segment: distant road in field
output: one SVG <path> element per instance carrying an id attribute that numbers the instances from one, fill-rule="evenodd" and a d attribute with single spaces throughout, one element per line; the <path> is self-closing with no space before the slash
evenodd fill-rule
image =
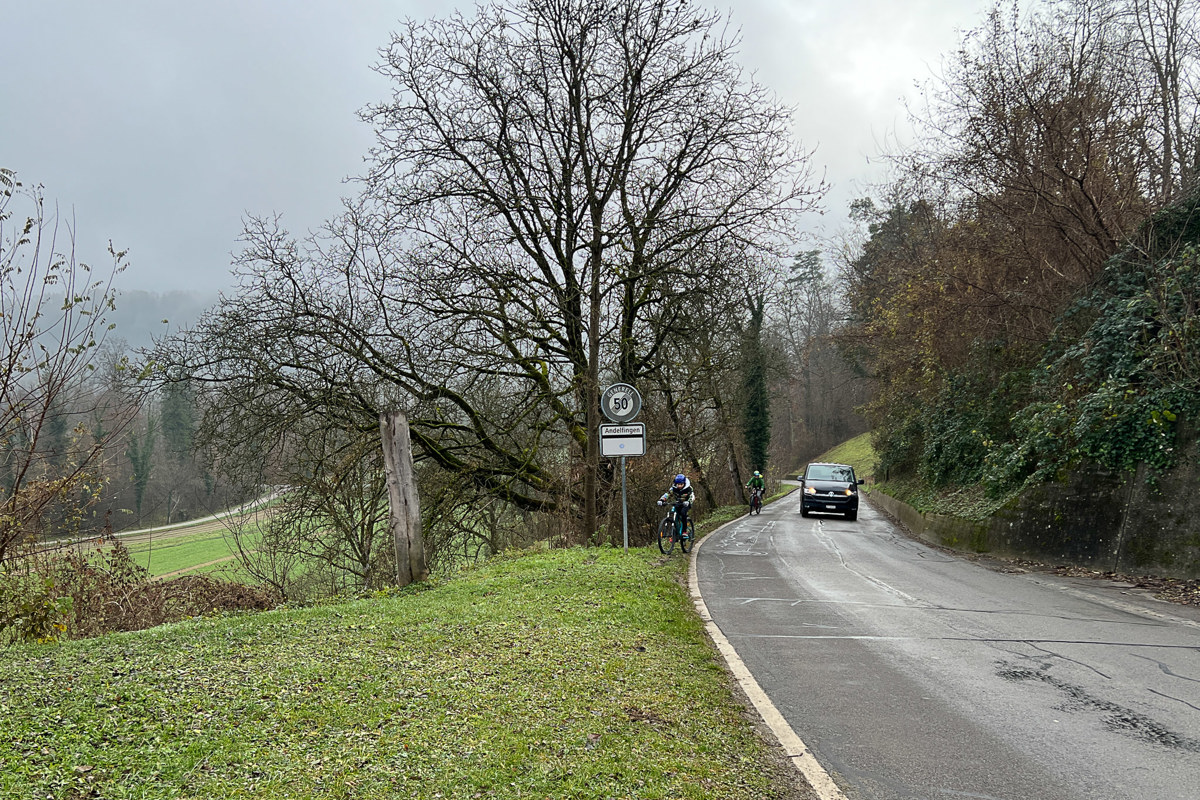
<path id="1" fill-rule="evenodd" d="M 190 575 L 211 566 L 228 563 L 236 560 L 240 557 L 236 555 L 231 555 L 222 558 L 195 565 L 182 569 L 164 573 L 154 576 L 152 580 L 157 581 L 161 581 L 185 575 Z"/>
<path id="2" fill-rule="evenodd" d="M 159 545 L 171 549 L 173 540 L 228 533 L 233 526 L 254 520 L 270 513 L 272 501 L 278 497 L 278 492 L 235 508 L 198 519 L 158 527 L 120 532 L 114 537 L 130 549 L 151 548 L 161 552 Z M 49 542 L 42 546 L 46 549 L 77 548 L 87 549 L 110 546 L 112 540 L 104 540 L 99 537 L 87 537 L 77 540 Z M 219 559 L 156 575 L 153 580 L 162 580 L 194 572 L 211 566 L 236 560 L 236 554 Z"/>
<path id="3" fill-rule="evenodd" d="M 270 512 L 270 502 L 278 495 L 272 495 L 230 510 L 203 518 L 166 526 L 119 533 L 117 537 L 124 546 L 132 548 L 153 547 L 161 552 L 161 545 L 170 548 L 173 540 L 185 538 L 203 537 L 207 534 L 220 535 L 228 533 L 232 527 L 247 522 L 252 522 Z M 159 581 L 197 572 L 209 567 L 238 560 L 236 554 L 155 575 L 153 579 Z"/>
<path id="4" fill-rule="evenodd" d="M 231 525 L 250 520 L 266 511 L 270 503 L 278 497 L 277 492 L 235 508 L 205 517 L 164 526 L 123 532 L 116 534 L 117 538 L 128 546 L 149 541 L 182 536 L 188 536 L 228 530 Z"/>
<path id="5" fill-rule="evenodd" d="M 989 568 L 913 540 L 866 503 L 856 523 L 833 517 L 801 517 L 796 493 L 703 539 L 696 556 L 696 582 L 712 618 L 771 701 L 847 799 L 856 800 L 1095 800 L 1196 800 L 1200 792 L 1200 608 L 1160 602 L 1126 584 Z"/>

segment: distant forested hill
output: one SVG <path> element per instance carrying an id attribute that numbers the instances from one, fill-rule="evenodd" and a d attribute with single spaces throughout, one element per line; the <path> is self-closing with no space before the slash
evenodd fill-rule
<path id="1" fill-rule="evenodd" d="M 148 347 L 154 339 L 192 326 L 204 311 L 218 301 L 216 292 L 173 291 L 160 293 L 137 290 L 119 291 L 116 303 L 116 309 L 108 315 L 109 321 L 117 326 L 109 335 L 112 339 L 123 339 L 130 349 Z"/>

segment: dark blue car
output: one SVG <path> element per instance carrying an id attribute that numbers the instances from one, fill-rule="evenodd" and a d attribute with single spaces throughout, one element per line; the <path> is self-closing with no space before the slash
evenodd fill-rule
<path id="1" fill-rule="evenodd" d="M 811 512 L 843 514 L 848 520 L 857 520 L 859 499 L 858 486 L 863 484 L 863 480 L 857 479 L 853 467 L 844 464 L 824 463 L 809 463 L 802 477 L 801 515 L 807 517 Z"/>

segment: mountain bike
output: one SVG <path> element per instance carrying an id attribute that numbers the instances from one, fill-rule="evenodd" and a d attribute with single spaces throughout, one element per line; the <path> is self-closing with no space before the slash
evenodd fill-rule
<path id="1" fill-rule="evenodd" d="M 658 546 L 663 555 L 670 555 L 678 541 L 681 552 L 685 553 L 689 552 L 695 539 L 694 522 L 689 518 L 687 522 L 687 529 L 683 530 L 683 518 L 678 512 L 683 503 L 678 501 L 673 503 L 660 523 L 658 530 Z"/>
<path id="2" fill-rule="evenodd" d="M 751 489 L 750 506 L 750 513 L 753 514 L 757 513 L 761 515 L 762 505 L 762 490 L 756 488 Z"/>

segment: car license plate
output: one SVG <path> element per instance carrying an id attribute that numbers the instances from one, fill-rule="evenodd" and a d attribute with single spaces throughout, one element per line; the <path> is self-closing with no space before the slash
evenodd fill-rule
<path id="1" fill-rule="evenodd" d="M 827 504 L 827 509 L 836 509 L 837 507 L 836 505 L 832 504 Z"/>

